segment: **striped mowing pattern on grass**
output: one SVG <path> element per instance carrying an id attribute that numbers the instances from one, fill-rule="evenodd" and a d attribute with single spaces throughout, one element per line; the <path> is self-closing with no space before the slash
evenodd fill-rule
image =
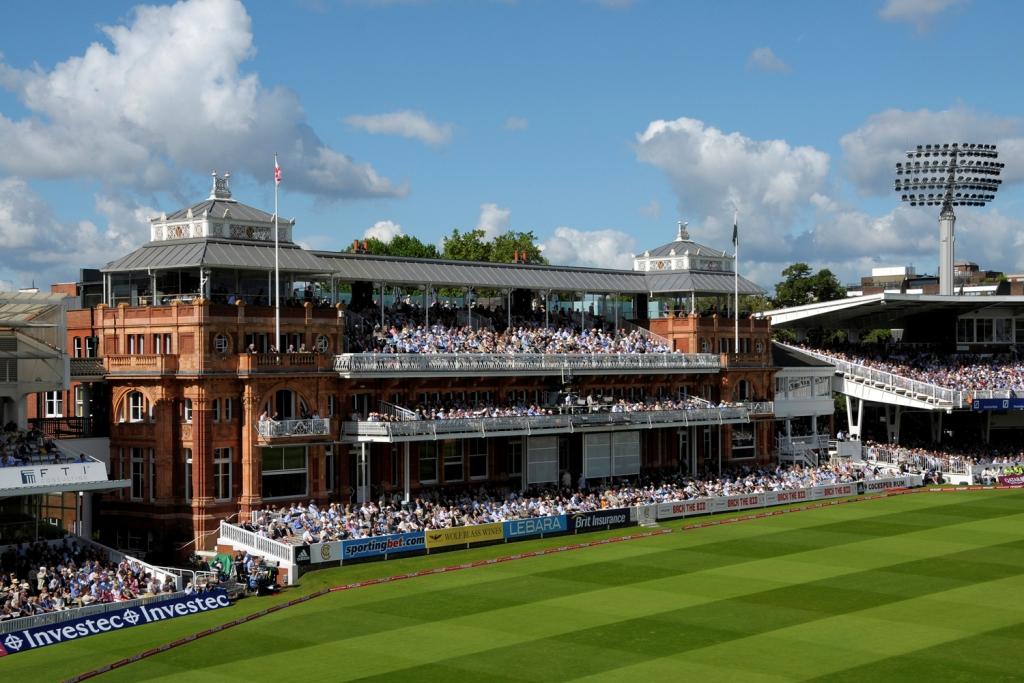
<path id="1" fill-rule="evenodd" d="M 699 676 L 705 679 L 797 680 L 818 677 L 863 678 L 876 670 L 889 677 L 986 679 L 1018 676 L 1013 656 L 1022 636 L 1024 580 L 1024 492 L 997 491 L 948 495 L 913 495 L 656 537 L 332 594 L 267 616 L 109 673 L 102 680 L 420 680 L 479 680 L 660 679 Z M 218 621 L 200 622 L 206 615 L 95 638 L 0 660 L 0 672 L 28 677 L 43 671 L 76 673 L 226 620 L 223 613 Z M 422 568 L 438 558 L 413 559 L 320 572 L 303 579 L 338 583 Z M 493 547 L 460 553 L 460 561 L 499 554 Z M 958 657 L 936 655 L 946 647 L 973 651 Z M 999 643 L 997 651 L 976 652 L 980 642 Z"/>

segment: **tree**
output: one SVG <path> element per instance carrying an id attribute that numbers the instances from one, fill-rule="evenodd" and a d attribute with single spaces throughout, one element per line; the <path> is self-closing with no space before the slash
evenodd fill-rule
<path id="1" fill-rule="evenodd" d="M 502 262 L 506 263 L 513 262 L 518 252 L 520 258 L 530 263 L 548 264 L 547 259 L 543 257 L 540 247 L 536 243 L 537 238 L 532 231 L 520 232 L 510 231 L 497 236 L 492 240 L 490 258 L 491 262 Z"/>
<path id="2" fill-rule="evenodd" d="M 781 272 L 785 280 L 776 284 L 775 306 L 782 308 L 838 299 L 845 297 L 846 292 L 834 274 L 828 269 L 823 269 L 813 274 L 811 267 L 805 263 L 799 262 L 791 265 Z"/>
<path id="3" fill-rule="evenodd" d="M 493 244 L 484 240 L 485 234 L 483 230 L 478 229 L 462 232 L 457 229 L 453 229 L 452 233 L 443 240 L 442 256 L 447 259 L 471 261 L 492 261 L 491 256 L 493 249 Z"/>
<path id="4" fill-rule="evenodd" d="M 368 253 L 380 255 L 426 258 L 438 258 L 440 254 L 436 246 L 432 244 L 425 243 L 412 235 L 397 235 L 388 242 L 371 237 L 364 240 L 366 244 Z M 350 246 L 345 249 L 345 253 L 352 253 L 354 249 Z"/>

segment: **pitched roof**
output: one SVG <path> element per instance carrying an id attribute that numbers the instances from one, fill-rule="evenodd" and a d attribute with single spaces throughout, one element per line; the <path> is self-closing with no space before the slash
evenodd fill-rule
<path id="1" fill-rule="evenodd" d="M 287 272 L 333 275 L 343 280 L 384 282 L 397 285 L 470 286 L 501 289 L 510 288 L 541 290 L 631 294 L 655 293 L 731 294 L 734 290 L 733 273 L 712 271 L 673 271 L 653 273 L 639 271 L 561 266 L 460 261 L 321 251 L 307 251 L 292 243 L 281 243 L 279 247 L 280 268 Z M 103 272 L 210 267 L 269 270 L 274 267 L 274 243 L 231 240 L 220 238 L 194 238 L 181 240 L 151 242 L 102 268 Z M 740 294 L 763 294 L 764 290 L 745 278 L 739 277 Z"/>
<path id="2" fill-rule="evenodd" d="M 663 294 L 681 292 L 694 292 L 698 294 L 730 294 L 734 293 L 736 285 L 733 272 L 687 270 L 676 270 L 674 271 L 650 272 L 646 273 L 647 285 L 650 292 L 654 294 Z M 738 282 L 739 293 L 747 295 L 761 295 L 766 292 L 755 283 L 739 275 Z"/>
<path id="3" fill-rule="evenodd" d="M 269 243 L 205 238 L 151 242 L 123 257 L 104 266 L 101 272 L 110 272 L 198 267 L 203 266 L 266 270 L 274 268 L 274 244 Z M 279 246 L 278 255 L 281 270 L 289 272 L 325 273 L 330 271 L 316 255 L 294 244 L 281 242 Z"/>
<path id="4" fill-rule="evenodd" d="M 646 258 L 648 253 L 650 257 L 668 257 L 674 249 L 676 255 L 680 255 L 687 250 L 692 254 L 699 252 L 704 255 L 716 257 L 731 257 L 731 255 L 719 250 L 688 240 L 684 240 L 676 239 L 671 242 L 661 245 L 653 249 L 647 250 L 637 256 Z"/>
<path id="5" fill-rule="evenodd" d="M 273 214 L 264 211 L 232 200 L 214 199 L 208 199 L 188 207 L 182 208 L 167 214 L 167 221 L 183 220 L 187 218 L 190 208 L 194 217 L 198 218 L 202 216 L 204 212 L 208 212 L 210 217 L 219 218 L 224 216 L 225 211 L 229 211 L 232 218 L 245 221 L 273 222 L 274 218 Z M 282 218 L 281 223 L 286 221 Z"/>
<path id="6" fill-rule="evenodd" d="M 643 273 L 632 271 L 562 266 L 442 260 L 331 252 L 315 252 L 332 272 L 345 279 L 382 281 L 397 284 L 430 284 L 436 286 L 459 286 L 470 285 L 492 288 L 517 288 L 544 290 L 593 292 L 642 293 L 647 291 Z"/>

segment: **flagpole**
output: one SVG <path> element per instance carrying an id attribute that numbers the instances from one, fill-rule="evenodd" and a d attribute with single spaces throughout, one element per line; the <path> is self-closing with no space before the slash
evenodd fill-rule
<path id="1" fill-rule="evenodd" d="M 279 175 L 277 155 L 275 153 L 275 186 L 274 209 L 274 241 L 275 297 L 275 338 L 274 345 L 280 353 L 281 349 L 280 312 L 280 293 L 279 270 L 279 231 L 278 200 Z"/>
<path id="2" fill-rule="evenodd" d="M 734 352 L 739 355 L 739 316 L 738 293 L 738 271 L 739 267 L 738 254 L 738 211 L 734 211 L 734 216 Z"/>

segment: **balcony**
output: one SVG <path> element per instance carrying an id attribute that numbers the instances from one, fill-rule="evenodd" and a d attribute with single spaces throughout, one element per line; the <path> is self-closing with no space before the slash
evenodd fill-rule
<path id="1" fill-rule="evenodd" d="M 262 420 L 257 425 L 257 431 L 261 441 L 269 443 L 298 438 L 315 438 L 319 440 L 330 438 L 330 420 L 326 418 L 310 418 L 308 419 L 286 420 Z"/>
<path id="2" fill-rule="evenodd" d="M 777 437 L 777 446 L 780 454 L 796 454 L 814 450 L 828 450 L 830 438 L 828 434 L 811 434 L 813 435 L 792 436 L 788 437 L 784 436 Z"/>
<path id="3" fill-rule="evenodd" d="M 238 371 L 240 375 L 261 374 L 275 374 L 279 373 L 293 375 L 297 374 L 334 372 L 334 364 L 335 360 L 333 356 L 315 353 L 257 353 L 238 355 Z"/>
<path id="4" fill-rule="evenodd" d="M 569 413 L 558 415 L 430 420 L 416 420 L 385 422 L 353 421 L 343 423 L 342 441 L 347 443 L 425 441 L 441 439 L 482 438 L 503 436 L 556 434 L 583 431 L 614 431 L 744 423 L 749 422 L 749 414 L 745 406 L 667 411 Z"/>
<path id="5" fill-rule="evenodd" d="M 751 417 L 773 416 L 775 411 L 774 402 L 770 401 L 757 401 L 755 402 L 746 402 L 742 404 L 748 411 Z"/>
<path id="6" fill-rule="evenodd" d="M 103 358 L 107 375 L 124 376 L 157 376 L 176 373 L 178 369 L 178 355 L 158 355 L 109 355 Z"/>
<path id="7" fill-rule="evenodd" d="M 379 377 L 410 377 L 503 375 L 519 376 L 530 375 L 549 375 L 567 372 L 579 375 L 616 373 L 621 374 L 639 374 L 644 373 L 677 374 L 719 372 L 721 359 L 715 354 L 654 353 L 650 354 L 493 354 L 474 353 L 454 354 L 363 354 L 343 354 L 334 357 L 334 369 L 344 378 Z"/>

